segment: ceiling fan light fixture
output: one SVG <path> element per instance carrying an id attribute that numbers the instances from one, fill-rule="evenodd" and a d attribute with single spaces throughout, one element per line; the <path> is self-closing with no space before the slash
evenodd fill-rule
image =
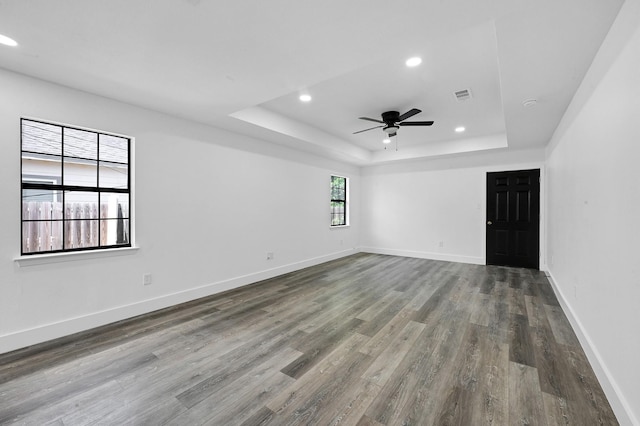
<path id="1" fill-rule="evenodd" d="M 393 135 L 398 131 L 399 127 L 395 125 L 389 125 L 385 127 L 384 126 L 383 131 L 389 135 Z"/>
<path id="2" fill-rule="evenodd" d="M 405 63 L 407 67 L 413 67 L 417 66 L 421 64 L 422 60 L 420 57 L 412 57 L 408 59 L 407 59 Z"/>
<path id="3" fill-rule="evenodd" d="M 385 144 L 387 144 L 391 143 L 391 139 L 390 138 L 386 138 L 381 141 Z"/>

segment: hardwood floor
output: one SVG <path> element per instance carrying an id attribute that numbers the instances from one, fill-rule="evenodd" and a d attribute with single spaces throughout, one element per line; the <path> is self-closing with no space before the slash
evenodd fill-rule
<path id="1" fill-rule="evenodd" d="M 235 290 L 0 356 L 0 424 L 104 425 L 143 424 L 199 425 L 614 425 L 618 423 L 590 366 L 544 275 L 538 271 L 366 254 L 359 254 Z"/>

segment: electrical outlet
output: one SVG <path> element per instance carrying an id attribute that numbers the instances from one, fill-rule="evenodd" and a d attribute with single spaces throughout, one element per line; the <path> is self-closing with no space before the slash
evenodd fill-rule
<path id="1" fill-rule="evenodd" d="M 143 275 L 143 285 L 147 286 L 152 284 L 152 277 L 151 273 L 146 273 L 144 274 Z"/>
<path id="2" fill-rule="evenodd" d="M 266 260 L 273 260 L 274 258 L 274 253 L 272 252 L 267 252 L 266 256 Z"/>

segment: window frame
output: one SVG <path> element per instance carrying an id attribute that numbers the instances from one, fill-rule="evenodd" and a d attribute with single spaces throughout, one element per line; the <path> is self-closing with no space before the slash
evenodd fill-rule
<path id="1" fill-rule="evenodd" d="M 330 175 L 330 228 L 349 227 L 349 221 L 349 179 L 348 177 L 335 174 Z M 333 184 L 334 178 L 344 179 L 344 199 L 340 198 L 333 198 Z M 334 203 L 338 203 L 343 204 L 343 212 L 341 216 L 341 223 L 334 224 L 333 221 L 334 217 L 333 206 Z"/>
<path id="2" fill-rule="evenodd" d="M 133 247 L 133 190 L 132 183 L 133 163 L 133 138 L 125 135 L 51 121 L 27 117 L 20 117 L 20 192 L 21 196 L 20 211 L 20 250 L 21 256 L 41 256 L 67 254 L 81 252 L 111 251 L 119 249 L 129 249 Z M 103 221 L 119 220 L 119 218 L 103 217 L 99 200 L 96 218 L 84 219 L 97 222 L 97 245 L 89 247 L 65 247 L 67 223 L 78 219 L 66 218 L 65 198 L 69 192 L 96 193 L 98 200 L 105 194 L 125 194 L 128 198 L 128 204 L 125 217 L 127 242 L 101 245 L 101 230 Z M 54 200 L 62 203 L 62 219 L 47 219 L 52 222 L 59 221 L 62 229 L 61 238 L 61 249 L 37 251 L 25 251 L 24 234 L 25 230 L 24 223 L 39 221 L 30 219 L 24 217 L 23 198 L 24 190 L 40 190 L 53 191 Z M 25 135 L 24 128 L 25 122 L 38 123 L 60 128 L 60 155 L 43 152 L 25 150 L 24 139 Z M 85 160 L 74 155 L 65 156 L 65 129 L 96 134 L 96 160 Z M 65 167 L 69 167 L 68 159 L 91 162 L 95 162 L 96 176 L 95 186 L 75 185 L 68 185 L 64 183 Z M 32 173 L 24 174 L 24 153 L 45 156 L 57 159 L 60 163 L 60 178 L 45 176 L 39 178 Z M 101 135 L 118 138 L 126 140 L 126 163 L 100 158 Z M 126 188 L 121 188 L 110 186 L 101 186 L 100 181 L 101 168 L 106 164 L 127 166 Z M 42 182 L 33 182 L 38 179 Z"/>

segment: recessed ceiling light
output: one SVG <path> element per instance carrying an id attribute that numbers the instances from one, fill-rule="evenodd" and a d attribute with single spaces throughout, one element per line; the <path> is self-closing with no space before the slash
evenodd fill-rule
<path id="1" fill-rule="evenodd" d="M 465 131 L 465 127 L 461 126 L 455 128 L 455 132 L 460 133 Z"/>
<path id="2" fill-rule="evenodd" d="M 18 45 L 18 44 L 16 41 L 9 37 L 0 34 L 0 44 L 4 44 L 5 45 L 14 47 Z"/>
<path id="3" fill-rule="evenodd" d="M 313 99 L 312 98 L 309 94 L 303 94 L 299 96 L 300 101 L 305 102 L 309 102 Z"/>
<path id="4" fill-rule="evenodd" d="M 409 58 L 406 62 L 406 66 L 410 67 L 414 67 L 420 65 L 422 61 L 423 60 L 419 57 L 411 57 L 413 58 Z"/>
<path id="5" fill-rule="evenodd" d="M 390 138 L 386 138 L 381 141 L 385 144 L 389 144 L 391 141 L 391 139 Z"/>

